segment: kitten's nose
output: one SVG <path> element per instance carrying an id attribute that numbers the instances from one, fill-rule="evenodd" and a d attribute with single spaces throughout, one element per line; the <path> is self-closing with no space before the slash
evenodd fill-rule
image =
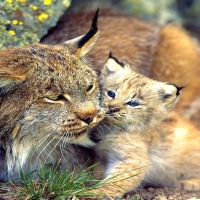
<path id="1" fill-rule="evenodd" d="M 120 109 L 114 106 L 109 106 L 109 113 L 111 113 L 118 112 Z"/>

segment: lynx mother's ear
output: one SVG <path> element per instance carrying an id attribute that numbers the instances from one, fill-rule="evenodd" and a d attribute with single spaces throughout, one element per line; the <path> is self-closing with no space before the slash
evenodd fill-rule
<path id="1" fill-rule="evenodd" d="M 90 30 L 84 35 L 78 37 L 68 41 L 64 42 L 64 45 L 73 53 L 77 56 L 79 57 L 83 57 L 91 50 L 93 46 L 96 42 L 98 38 L 99 34 L 99 31 L 97 25 L 99 9 L 98 9 L 95 14 L 94 16 Z"/>

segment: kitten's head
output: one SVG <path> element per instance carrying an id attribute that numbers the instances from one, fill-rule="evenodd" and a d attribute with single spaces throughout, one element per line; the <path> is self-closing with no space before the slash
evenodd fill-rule
<path id="1" fill-rule="evenodd" d="M 99 34 L 97 27 L 97 14 L 96 12 L 90 31 L 86 34 L 82 36 L 66 42 L 63 44 L 54 46 L 38 44 L 22 48 L 12 47 L 0 52 L 0 136 L 4 135 L 14 140 L 16 138 L 29 138 L 31 144 L 31 137 L 40 140 L 46 136 L 60 139 L 66 142 L 75 143 L 86 145 L 90 145 L 91 141 L 88 138 L 87 129 L 97 124 L 103 118 L 103 110 L 99 104 L 99 88 L 96 73 L 90 68 L 88 63 L 84 59 L 85 54 L 90 50 L 97 39 Z"/>
<path id="2" fill-rule="evenodd" d="M 100 82 L 102 89 L 102 100 L 103 104 L 106 109 L 106 116 L 105 120 L 109 123 L 122 126 L 127 126 L 131 124 L 131 127 L 141 131 L 146 128 L 155 126 L 157 124 L 166 116 L 167 111 L 171 109 L 176 103 L 179 95 L 182 88 L 175 85 L 176 84 L 155 81 L 144 76 L 134 72 L 129 66 L 128 64 L 121 62 L 114 57 L 110 53 L 110 55 L 102 71 Z"/>

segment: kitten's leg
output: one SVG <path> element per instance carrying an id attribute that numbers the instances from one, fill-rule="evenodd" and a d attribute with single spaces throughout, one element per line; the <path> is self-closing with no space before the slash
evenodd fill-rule
<path id="1" fill-rule="evenodd" d="M 178 181 L 177 187 L 182 190 L 191 191 L 200 191 L 200 179 L 199 179 L 195 178 L 197 179 L 192 179 L 182 180 Z"/>
<path id="2" fill-rule="evenodd" d="M 105 181 L 101 188 L 97 189 L 95 192 L 103 195 L 114 196 L 122 196 L 126 193 L 138 187 L 139 186 L 147 171 L 150 163 L 147 148 L 140 135 L 124 133 L 119 134 L 109 135 L 103 138 L 103 139 L 97 147 L 96 150 L 100 160 L 100 167 L 95 169 L 95 174 L 100 174 L 97 169 L 104 169 L 104 177 L 103 181 Z"/>

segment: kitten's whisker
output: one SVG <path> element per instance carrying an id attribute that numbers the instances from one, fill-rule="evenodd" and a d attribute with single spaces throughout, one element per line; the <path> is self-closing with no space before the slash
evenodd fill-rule
<path id="1" fill-rule="evenodd" d="M 108 122 L 105 122 L 116 128 L 119 130 L 123 131 L 124 133 L 128 133 L 127 132 L 118 126 L 115 125 Z"/>
<path id="2" fill-rule="evenodd" d="M 101 135 L 103 137 L 105 132 L 104 131 L 101 125 L 98 126 L 101 128 L 102 131 L 99 130 L 99 128 L 96 129 L 98 130 L 98 134 L 100 132 Z M 102 132 L 103 131 L 103 132 Z"/>
<path id="3" fill-rule="evenodd" d="M 104 125 L 113 135 L 113 132 L 109 127 L 104 124 Z"/>

